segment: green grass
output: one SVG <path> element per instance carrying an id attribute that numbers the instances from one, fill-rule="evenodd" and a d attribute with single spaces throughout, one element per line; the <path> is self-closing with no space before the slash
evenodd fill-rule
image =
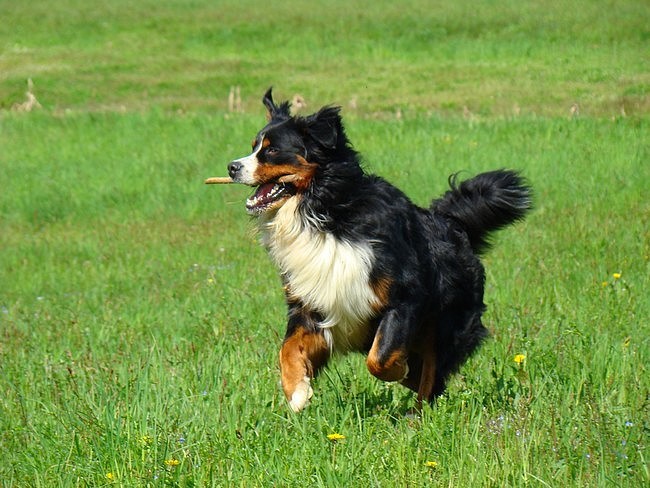
<path id="1" fill-rule="evenodd" d="M 300 93 L 312 104 L 336 102 L 353 108 L 358 113 L 433 112 L 463 113 L 464 108 L 476 114 L 522 114 L 567 115 L 575 102 L 583 114 L 606 115 L 647 113 L 650 64 L 646 46 L 650 40 L 650 9 L 644 1 L 605 2 L 592 0 L 523 2 L 517 0 L 462 2 L 433 1 L 394 2 L 363 0 L 350 7 L 348 1 L 311 2 L 309 7 L 293 2 L 276 2 L 270 7 L 256 0 L 232 1 L 134 1 L 91 2 L 80 0 L 60 0 L 55 10 L 49 2 L 0 0 L 3 21 L 0 30 L 0 107 L 8 108 L 22 100 L 27 77 L 34 78 L 36 98 L 53 110 L 145 110 L 153 106 L 182 110 L 225 110 L 230 86 L 241 86 L 244 109 L 257 111 L 261 91 L 272 84 L 289 95 Z"/>
<path id="2" fill-rule="evenodd" d="M 642 2 L 519 3 L 425 4 L 368 3 L 353 7 L 335 1 L 308 9 L 288 3 L 273 7 L 257 2 L 109 2 L 65 2 L 0 2 L 0 307 L 0 474 L 3 486 L 403 486 L 642 486 L 648 483 L 650 264 L 648 68 L 648 7 Z M 277 351 L 283 335 L 285 309 L 279 278 L 253 233 L 243 207 L 247 188 L 203 186 L 203 177 L 224 174 L 226 162 L 245 153 L 265 114 L 258 98 L 273 83 L 279 96 L 305 95 L 310 110 L 329 102 L 342 103 L 350 137 L 364 156 L 367 169 L 387 177 L 422 205 L 445 190 L 447 175 L 460 170 L 468 175 L 497 167 L 519 167 L 534 185 L 536 210 L 526 221 L 499 234 L 486 260 L 489 340 L 450 383 L 448 393 L 416 420 L 404 415 L 415 401 L 407 390 L 371 378 L 360 355 L 339 358 L 316 380 L 313 404 L 299 416 L 289 412 L 278 385 Z M 10 110 L 22 97 L 29 76 L 42 109 L 27 113 Z M 242 86 L 243 113 L 229 113 L 226 97 L 231 86 Z M 326 436 L 336 431 L 347 438 L 334 444 Z M 579 116 L 568 117 L 571 104 L 579 103 Z M 513 362 L 515 354 L 526 354 L 523 366 Z"/>

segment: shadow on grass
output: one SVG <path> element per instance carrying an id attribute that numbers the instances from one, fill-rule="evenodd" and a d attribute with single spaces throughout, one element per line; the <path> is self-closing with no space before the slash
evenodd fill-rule
<path id="1" fill-rule="evenodd" d="M 364 371 L 354 371 L 355 374 L 349 374 L 347 366 L 343 375 L 337 365 L 326 369 L 319 375 L 318 382 L 315 387 L 322 396 L 327 397 L 327 402 L 334 401 L 340 410 L 353 409 L 356 416 L 362 419 L 377 417 L 390 418 L 392 422 L 396 422 L 413 412 L 416 402 L 416 394 L 408 389 L 396 383 L 388 383 L 377 380 Z"/>

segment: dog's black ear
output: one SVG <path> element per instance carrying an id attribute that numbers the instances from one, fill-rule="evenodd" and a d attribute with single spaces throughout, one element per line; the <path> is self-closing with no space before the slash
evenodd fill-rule
<path id="1" fill-rule="evenodd" d="M 307 134 L 311 136 L 314 140 L 326 148 L 331 149 L 336 147 L 341 128 L 340 107 L 333 107 L 329 106 L 321 108 L 318 112 L 307 117 L 306 120 L 307 124 L 306 129 Z"/>
<path id="2" fill-rule="evenodd" d="M 278 109 L 273 100 L 272 95 L 272 87 L 269 88 L 264 95 L 263 100 L 262 98 L 263 103 L 267 109 L 267 119 L 271 120 L 274 114 Z"/>
<path id="3" fill-rule="evenodd" d="M 272 93 L 272 87 L 270 87 L 265 94 L 262 100 L 264 105 L 267 109 L 267 118 L 269 121 L 273 119 L 285 119 L 290 117 L 290 106 L 289 102 L 284 102 L 277 106 L 273 100 Z"/>

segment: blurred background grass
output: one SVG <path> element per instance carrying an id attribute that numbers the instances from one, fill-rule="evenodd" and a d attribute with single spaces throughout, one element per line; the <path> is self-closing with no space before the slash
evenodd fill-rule
<path id="1" fill-rule="evenodd" d="M 289 94 L 299 93 L 309 101 L 337 102 L 362 114 L 380 114 L 410 111 L 460 113 L 464 110 L 486 115 L 540 114 L 567 115 L 572 105 L 578 103 L 582 112 L 594 115 L 636 114 L 648 110 L 649 60 L 647 52 L 649 7 L 645 1 L 612 2 L 547 0 L 535 2 L 481 0 L 473 3 L 429 1 L 392 2 L 362 1 L 353 4 L 339 0 L 306 3 L 286 1 L 261 6 L 258 1 L 129 1 L 97 2 L 62 0 L 53 8 L 51 2 L 1 2 L 0 107 L 8 108 L 22 99 L 26 78 L 33 78 L 38 101 L 53 110 L 143 110 L 156 105 L 175 110 L 226 110 L 229 87 L 241 86 L 243 110 L 256 110 L 260 91 L 272 84 Z"/>

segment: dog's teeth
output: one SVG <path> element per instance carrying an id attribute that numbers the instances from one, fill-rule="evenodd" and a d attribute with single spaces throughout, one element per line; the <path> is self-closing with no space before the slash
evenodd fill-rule
<path id="1" fill-rule="evenodd" d="M 251 195 L 246 201 L 246 205 L 250 212 L 260 212 L 264 209 L 272 205 L 272 203 L 284 195 L 286 188 L 284 184 L 276 183 L 268 190 L 264 189 L 258 189 L 255 194 Z"/>

